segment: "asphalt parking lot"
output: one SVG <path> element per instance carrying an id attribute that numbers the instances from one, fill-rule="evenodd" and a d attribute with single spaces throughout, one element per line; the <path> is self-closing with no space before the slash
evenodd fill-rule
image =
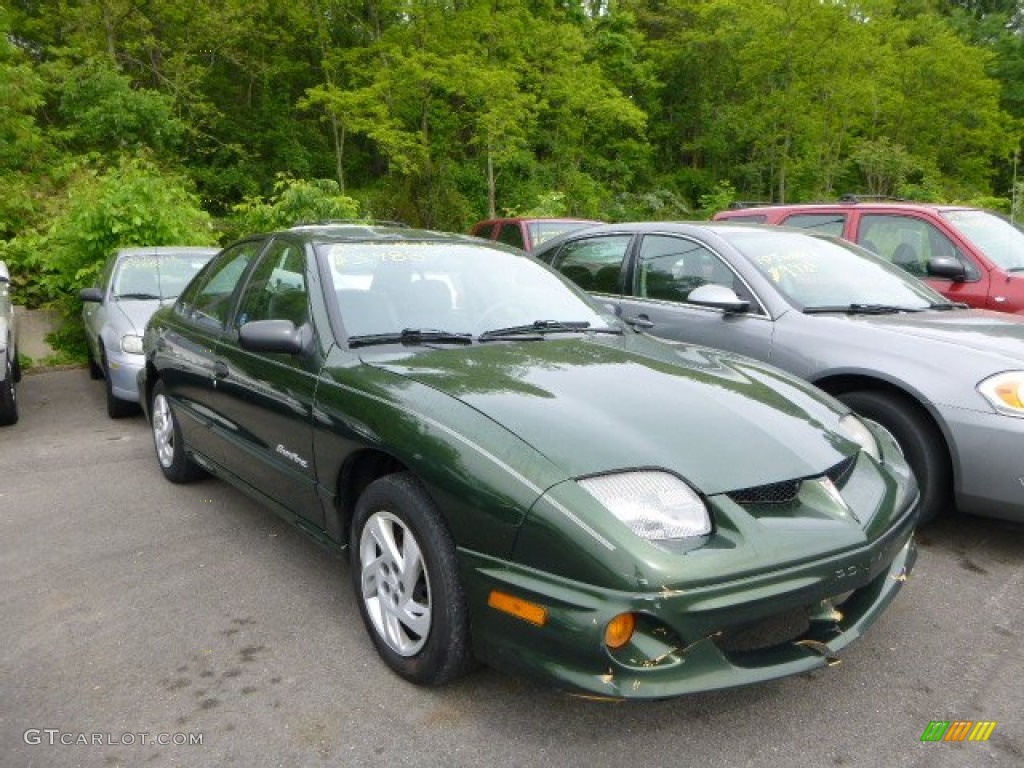
<path id="1" fill-rule="evenodd" d="M 21 421 L 0 434 L 0 766 L 368 766 L 729 766 L 1018 766 L 1024 763 L 1024 527 L 968 518 L 943 520 L 920 531 L 918 566 L 891 608 L 866 636 L 843 652 L 841 665 L 769 684 L 653 703 L 605 703 L 579 699 L 485 668 L 447 689 L 419 689 L 398 679 L 379 661 L 359 619 L 345 563 L 220 481 L 177 487 L 162 479 L 143 417 L 114 421 L 105 416 L 102 386 L 81 369 L 26 375 L 19 388 Z M 921 743 L 922 733 L 933 720 L 996 721 L 987 742 Z"/>

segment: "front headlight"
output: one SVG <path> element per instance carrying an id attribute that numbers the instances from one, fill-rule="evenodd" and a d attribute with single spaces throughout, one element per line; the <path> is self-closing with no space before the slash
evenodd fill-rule
<path id="1" fill-rule="evenodd" d="M 881 461 L 881 451 L 877 441 L 871 431 L 857 415 L 851 413 L 842 417 L 839 422 L 839 428 L 846 437 L 860 446 L 863 451 L 879 462 Z"/>
<path id="2" fill-rule="evenodd" d="M 1015 417 L 1024 417 L 1024 371 L 1008 371 L 990 377 L 977 384 L 978 391 L 998 412 Z"/>
<path id="3" fill-rule="evenodd" d="M 123 352 L 130 354 L 136 354 L 140 355 L 144 353 L 142 336 L 134 335 L 124 335 L 121 339 L 121 348 Z"/>
<path id="4" fill-rule="evenodd" d="M 684 482 L 668 472 L 653 470 L 639 470 L 585 478 L 577 482 L 641 538 L 654 541 L 694 537 L 711 533 L 711 522 L 705 502 Z"/>

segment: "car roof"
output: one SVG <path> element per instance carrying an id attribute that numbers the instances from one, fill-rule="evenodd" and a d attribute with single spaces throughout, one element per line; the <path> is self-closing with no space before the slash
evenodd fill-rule
<path id="1" fill-rule="evenodd" d="M 478 239 L 462 234 L 423 229 L 416 229 L 394 224 L 370 224 L 348 223 L 341 224 L 328 223 L 324 224 L 301 224 L 274 234 L 286 233 L 303 235 L 315 240 L 332 241 L 357 241 L 380 240 L 419 241 L 427 240 L 448 241 L 457 240 L 478 243 Z"/>
<path id="2" fill-rule="evenodd" d="M 736 215 L 762 211 L 801 212 L 828 211 L 860 209 L 904 211 L 919 211 L 974 210 L 971 206 L 910 201 L 841 200 L 834 202 L 800 203 L 773 203 L 741 205 L 719 213 L 727 215 Z"/>
<path id="3" fill-rule="evenodd" d="M 543 222 L 587 222 L 602 223 L 598 220 L 580 217 L 563 216 L 565 217 L 508 217 L 489 219 L 478 221 L 472 226 L 477 227 L 488 224 L 501 223 L 520 223 Z"/>
<path id="4" fill-rule="evenodd" d="M 212 255 L 221 250 L 217 247 L 197 246 L 134 246 L 121 248 L 117 252 L 118 258 L 137 256 L 158 256 L 181 255 Z"/>
<path id="5" fill-rule="evenodd" d="M 496 242 L 466 234 L 424 229 L 418 229 L 392 224 L 328 223 L 324 224 L 302 224 L 272 234 L 289 234 L 298 235 L 318 243 L 395 242 L 414 242 L 461 243 L 522 254 L 522 250 Z"/>

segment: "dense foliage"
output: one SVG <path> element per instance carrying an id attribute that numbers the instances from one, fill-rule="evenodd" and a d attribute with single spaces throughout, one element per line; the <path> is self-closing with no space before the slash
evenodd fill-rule
<path id="1" fill-rule="evenodd" d="M 486 215 L 517 213 L 571 214 L 607 219 L 702 217 L 734 198 L 785 201 L 821 199 L 852 191 L 948 200 L 984 200 L 1010 206 L 1024 105 L 1024 19 L 1015 2 L 960 0 L 441 0 L 146 0 L 12 0 L 0 14 L 0 256 L 14 263 L 25 299 L 36 304 L 67 294 L 88 277 L 107 248 L 138 242 L 205 242 L 298 219 L 369 216 L 459 232 Z"/>

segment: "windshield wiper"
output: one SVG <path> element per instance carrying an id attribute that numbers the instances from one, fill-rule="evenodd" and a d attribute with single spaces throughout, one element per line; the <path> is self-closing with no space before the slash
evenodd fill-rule
<path id="1" fill-rule="evenodd" d="M 923 311 L 919 308 L 902 307 L 894 305 L 876 304 L 852 303 L 845 305 L 821 306 L 806 307 L 801 311 L 806 314 L 833 313 L 862 314 L 866 315 L 883 314 L 894 314 L 902 312 L 916 312 Z"/>
<path id="2" fill-rule="evenodd" d="M 588 321 L 537 320 L 530 324 L 494 329 L 479 334 L 478 340 L 482 342 L 507 339 L 513 337 L 519 340 L 535 340 L 542 339 L 545 334 L 586 332 L 591 333 L 609 333 L 621 335 L 621 329 L 613 328 L 592 328 Z"/>
<path id="3" fill-rule="evenodd" d="M 353 336 L 349 338 L 349 347 L 353 348 L 367 346 L 400 343 L 404 345 L 414 345 L 428 343 L 438 343 L 467 345 L 472 343 L 472 335 L 468 333 L 457 333 L 433 329 L 405 329 L 400 332 L 394 333 L 372 334 Z"/>
<path id="4" fill-rule="evenodd" d="M 163 297 L 149 293 L 143 293 L 125 293 L 116 295 L 114 298 L 118 300 L 122 299 L 143 300 L 157 300 Z"/>
<path id="5" fill-rule="evenodd" d="M 936 302 L 929 305 L 929 309 L 944 311 L 956 309 L 969 309 L 969 304 L 962 302 Z"/>

